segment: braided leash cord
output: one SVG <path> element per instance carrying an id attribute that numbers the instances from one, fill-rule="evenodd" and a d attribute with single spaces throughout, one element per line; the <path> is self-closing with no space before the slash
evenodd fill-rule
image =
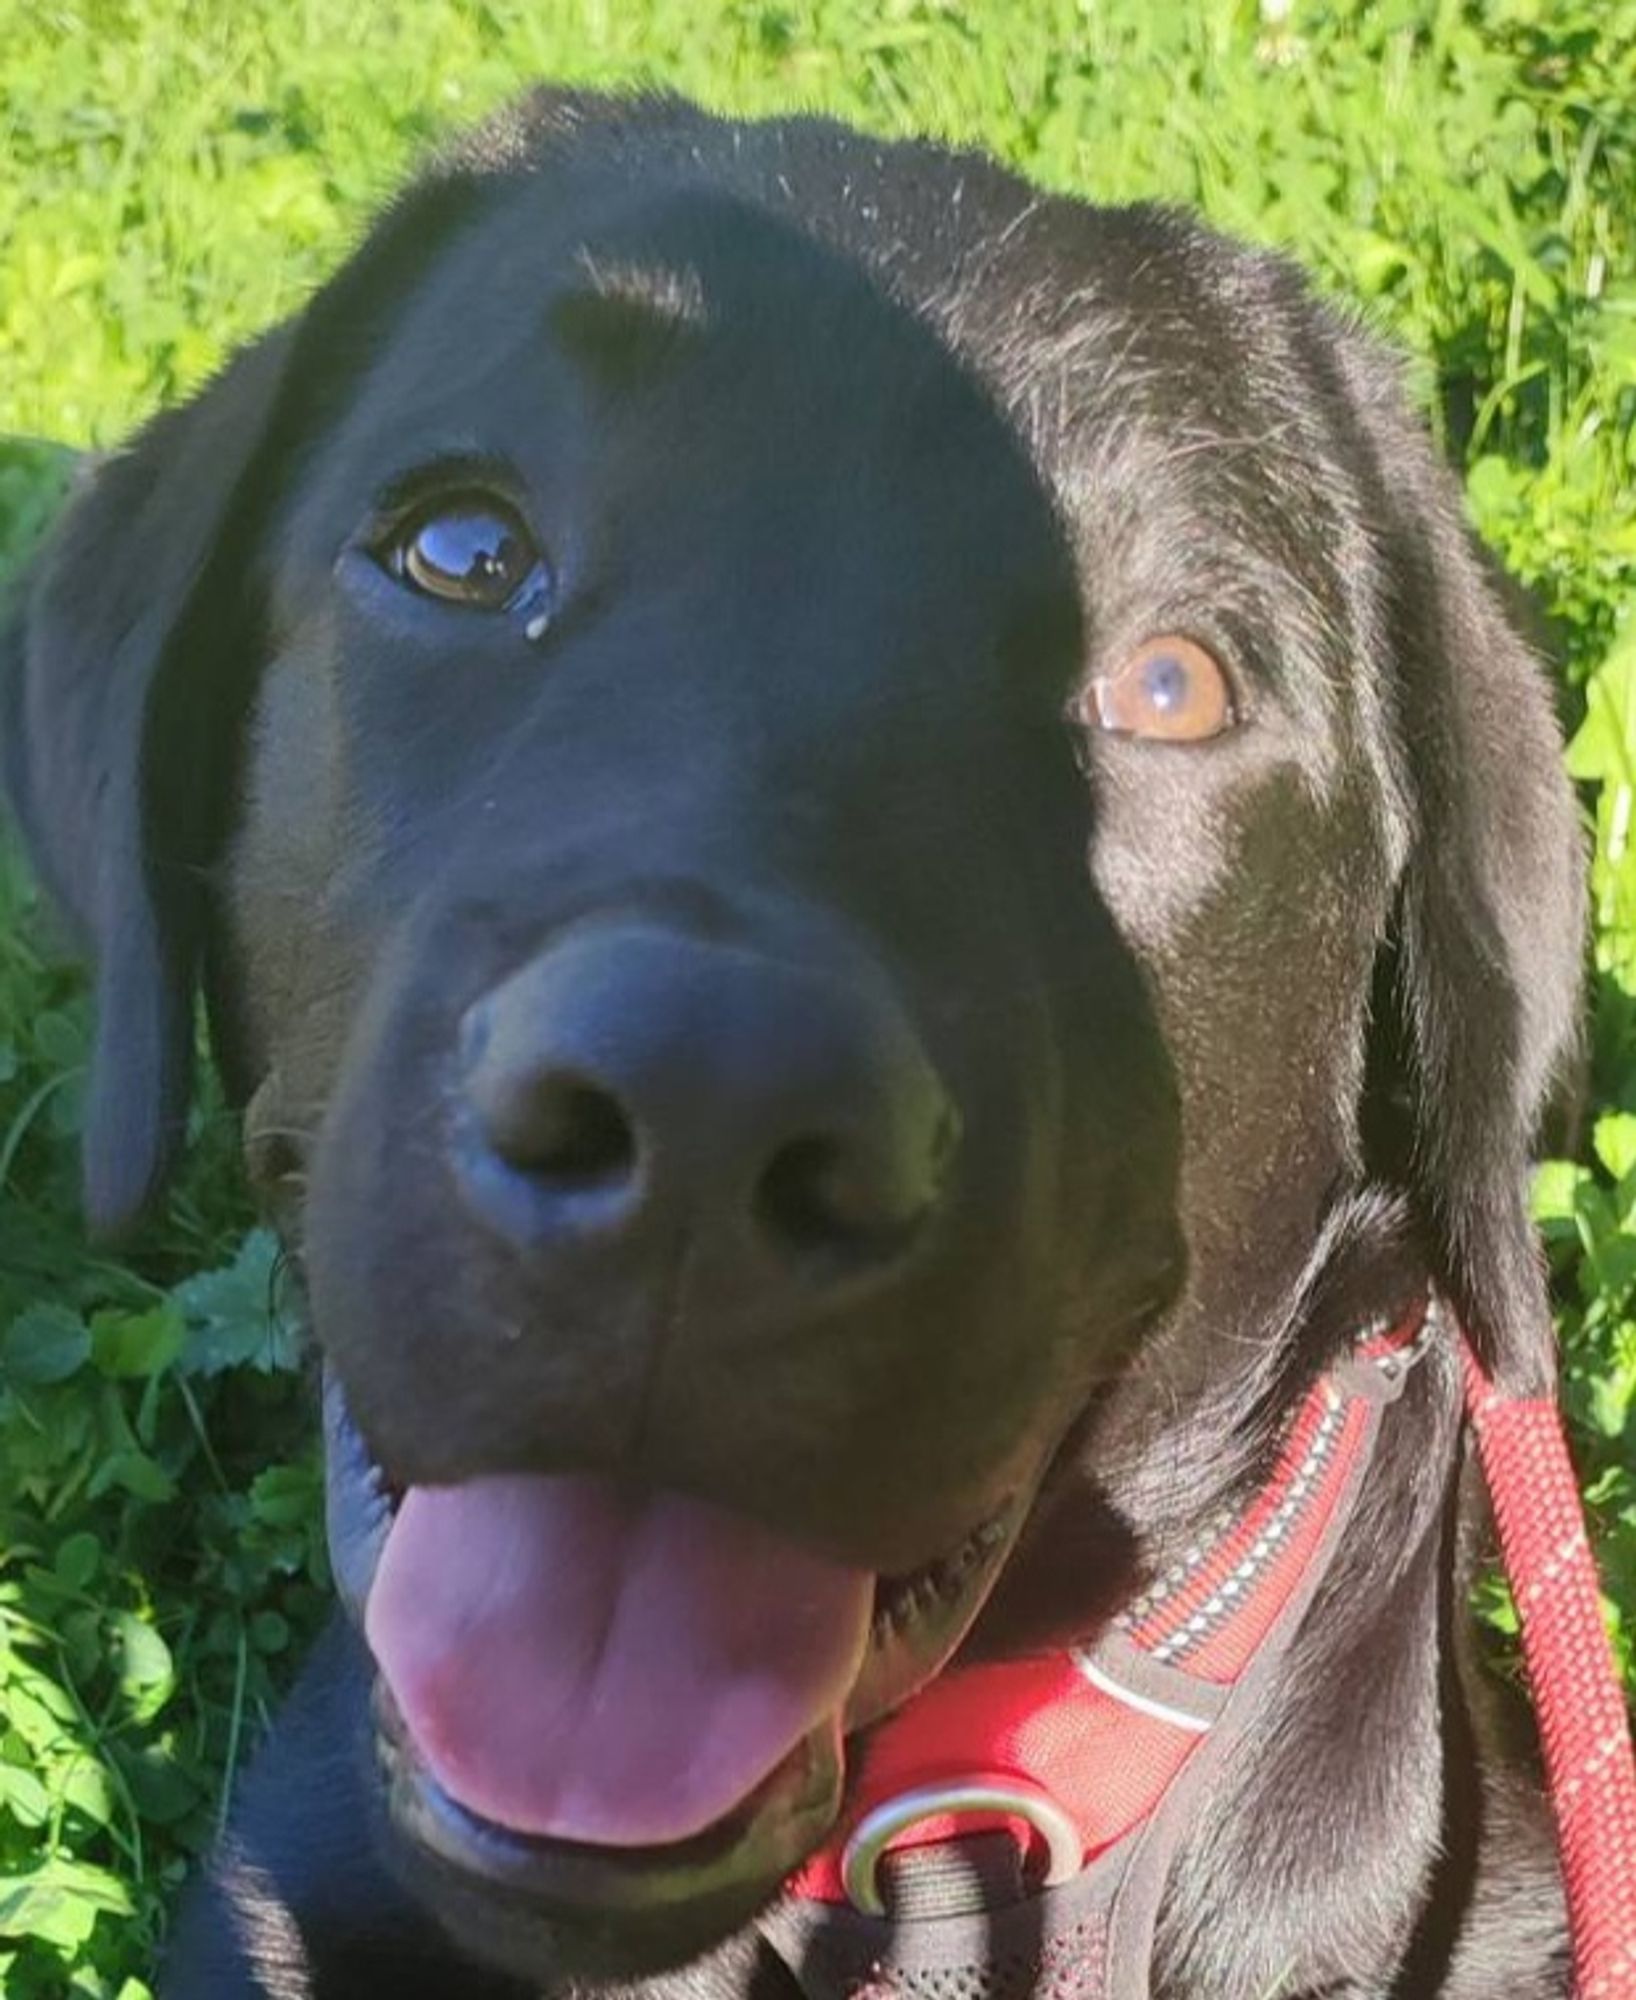
<path id="1" fill-rule="evenodd" d="M 1547 1398 L 1502 1398 L 1467 1345 L 1463 1352 L 1466 1404 L 1494 1507 L 1503 1559 L 1516 1599 L 1525 1664 L 1535 1704 L 1568 1904 L 1578 2000 L 1632 2000 L 1636 1993 L 1636 1767 L 1625 1709 L 1601 1620 L 1597 1580 L 1557 1407 Z"/>

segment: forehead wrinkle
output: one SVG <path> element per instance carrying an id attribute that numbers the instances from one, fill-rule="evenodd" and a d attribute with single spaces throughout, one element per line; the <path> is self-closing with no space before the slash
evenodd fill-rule
<path id="1" fill-rule="evenodd" d="M 708 322 L 709 310 L 703 278 L 697 268 L 682 260 L 669 260 L 657 254 L 650 258 L 598 248 L 594 241 L 583 242 L 573 253 L 571 263 L 587 282 L 590 293 L 602 299 L 651 312 L 658 324 L 700 328 Z"/>

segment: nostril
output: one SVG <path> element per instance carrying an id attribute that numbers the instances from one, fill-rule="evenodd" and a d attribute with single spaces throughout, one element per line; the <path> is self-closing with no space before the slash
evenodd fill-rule
<path id="1" fill-rule="evenodd" d="M 617 1098 L 608 1090 L 579 1076 L 559 1073 L 534 1078 L 508 1092 L 500 1102 L 483 1105 L 487 1134 L 495 1151 L 511 1166 L 540 1178 L 573 1185 L 605 1184 L 629 1179 L 636 1170 L 638 1147 L 634 1128 Z"/>
<path id="2" fill-rule="evenodd" d="M 842 1148 L 830 1139 L 803 1139 L 786 1144 L 765 1170 L 755 1196 L 756 1218 L 764 1233 L 798 1249 L 821 1249 L 861 1235 L 877 1234 L 881 1223 L 864 1176 L 846 1164 Z"/>
<path id="3" fill-rule="evenodd" d="M 959 1112 L 894 995 L 867 966 L 854 976 L 643 924 L 576 926 L 467 1007 L 458 1027 L 449 1140 L 458 1189 L 483 1223 L 542 1256 L 593 1243 L 631 1257 L 631 1284 L 686 1245 L 694 1267 L 772 1300 L 785 1280 L 804 1286 L 869 1274 L 879 1279 L 930 1238 L 930 1222 L 949 1200 L 962 1133 Z"/>
<path id="4" fill-rule="evenodd" d="M 764 1170 L 753 1200 L 760 1230 L 787 1249 L 875 1256 L 895 1253 L 936 1203 L 954 1136 L 946 1122 L 914 1143 L 883 1147 L 832 1135 L 804 1136 L 786 1143 Z"/>

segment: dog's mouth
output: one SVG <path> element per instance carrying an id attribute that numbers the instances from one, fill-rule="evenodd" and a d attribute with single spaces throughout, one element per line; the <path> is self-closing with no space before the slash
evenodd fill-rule
<path id="1" fill-rule="evenodd" d="M 365 1632 L 377 1666 L 377 1736 L 395 1826 L 439 1865 L 580 1924 L 684 1909 L 704 1925 L 692 1948 L 750 1914 L 825 1835 L 844 1801 L 846 1737 L 891 1711 L 941 1669 L 972 1624 L 1014 1541 L 1026 1507 L 1016 1502 L 976 1525 L 957 1547 L 908 1575 L 886 1577 L 833 1560 L 749 1520 L 679 1494 L 629 1491 L 602 1477 L 507 1475 L 397 1494 L 369 1454 L 332 1376 L 325 1388 L 330 1540 L 341 1596 Z"/>

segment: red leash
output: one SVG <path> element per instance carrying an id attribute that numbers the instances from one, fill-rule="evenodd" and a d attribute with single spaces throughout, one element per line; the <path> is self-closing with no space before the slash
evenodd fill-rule
<path id="1" fill-rule="evenodd" d="M 1636 1769 L 1626 1713 L 1601 1620 L 1597 1579 L 1558 1410 L 1550 1398 L 1505 1398 L 1498 1393 L 1461 1335 L 1466 1405 L 1494 1508 L 1503 1559 L 1517 1605 L 1524 1659 L 1537 1716 L 1569 1912 L 1578 2000 L 1613 2000 L 1636 1994 Z"/>

